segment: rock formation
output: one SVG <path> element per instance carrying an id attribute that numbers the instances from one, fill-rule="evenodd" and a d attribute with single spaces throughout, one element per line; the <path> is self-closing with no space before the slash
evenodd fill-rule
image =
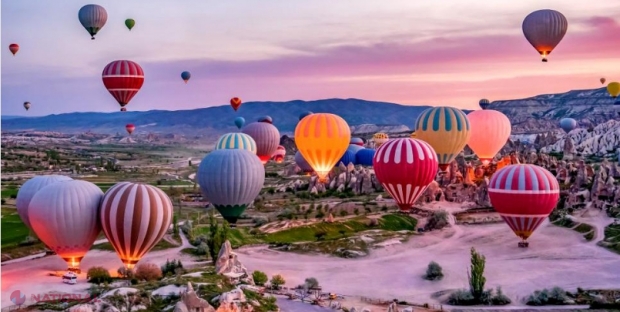
<path id="1" fill-rule="evenodd" d="M 180 301 L 175 304 L 173 312 L 216 312 L 216 310 L 205 300 L 199 297 L 194 290 L 190 282 L 187 283 L 187 288 L 181 295 Z"/>
<path id="2" fill-rule="evenodd" d="M 229 277 L 233 282 L 242 282 L 247 284 L 254 285 L 254 282 L 252 276 L 245 267 L 238 259 L 237 255 L 232 249 L 230 242 L 227 239 L 222 245 L 215 265 L 216 273 Z"/>

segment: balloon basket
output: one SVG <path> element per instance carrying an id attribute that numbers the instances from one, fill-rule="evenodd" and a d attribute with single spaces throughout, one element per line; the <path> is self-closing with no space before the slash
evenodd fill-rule
<path id="1" fill-rule="evenodd" d="M 81 269 L 77 268 L 71 268 L 71 267 L 67 269 L 67 271 L 72 272 L 77 274 L 81 274 Z"/>
<path id="2" fill-rule="evenodd" d="M 529 242 L 519 242 L 518 245 L 519 248 L 528 248 L 529 246 Z"/>

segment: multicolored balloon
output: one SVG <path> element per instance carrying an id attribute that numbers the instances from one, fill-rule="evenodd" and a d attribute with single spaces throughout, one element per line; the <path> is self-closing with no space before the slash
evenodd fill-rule
<path id="1" fill-rule="evenodd" d="M 486 110 L 489 105 L 490 105 L 490 101 L 487 99 L 482 99 L 479 101 L 479 105 L 481 109 Z"/>
<path id="2" fill-rule="evenodd" d="M 471 129 L 471 134 L 467 144 L 478 157 L 483 165 L 488 165 L 491 161 L 504 146 L 507 142 L 511 133 L 511 121 L 502 113 L 495 110 L 479 110 L 471 112 L 467 116 Z"/>
<path id="3" fill-rule="evenodd" d="M 449 165 L 463 149 L 468 142 L 471 135 L 470 124 L 465 113 L 456 108 L 450 107 L 435 107 L 424 110 L 418 117 L 415 127 L 415 131 L 418 139 L 425 141 L 430 144 L 437 153 L 437 157 L 439 164 L 439 168 L 446 172 Z"/>
<path id="4" fill-rule="evenodd" d="M 19 45 L 15 43 L 13 43 L 9 45 L 9 49 L 12 54 L 15 55 L 19 50 Z"/>
<path id="5" fill-rule="evenodd" d="M 272 160 L 277 163 L 282 163 L 286 154 L 286 150 L 283 146 L 279 145 L 276 150 L 276 151 L 272 156 Z"/>
<path id="6" fill-rule="evenodd" d="M 280 143 L 280 135 L 278 129 L 270 123 L 262 122 L 253 122 L 242 128 L 241 131 L 253 138 L 256 143 L 257 149 L 256 154 L 264 165 L 270 160 Z"/>
<path id="7" fill-rule="evenodd" d="M 130 123 L 131 124 L 127 124 L 125 128 L 129 135 L 130 135 L 134 132 L 135 128 L 135 125 L 134 125 Z"/>
<path id="8" fill-rule="evenodd" d="M 19 189 L 17 195 L 15 204 L 17 209 L 17 212 L 24 224 L 32 231 L 32 227 L 29 218 L 29 204 L 35 194 L 41 189 L 49 185 L 54 183 L 73 180 L 72 178 L 60 175 L 40 175 L 32 178 L 25 182 Z"/>
<path id="9" fill-rule="evenodd" d="M 547 62 L 547 57 L 560 42 L 566 34 L 568 26 L 568 22 L 564 15 L 559 12 L 554 10 L 545 9 L 532 12 L 523 20 L 522 29 L 525 37 L 528 41 L 540 54 L 543 62 Z"/>
<path id="10" fill-rule="evenodd" d="M 103 28 L 107 21 L 108 16 L 106 10 L 102 6 L 94 4 L 89 4 L 84 6 L 79 10 L 78 15 L 79 20 L 82 25 L 88 32 L 91 36 L 91 39 L 94 40 L 95 38 L 94 36 Z"/>
<path id="11" fill-rule="evenodd" d="M 344 119 L 337 115 L 326 113 L 317 113 L 306 116 L 297 124 L 294 136 L 296 145 L 303 157 L 311 166 L 317 174 L 321 182 L 326 181 L 327 176 L 332 169 L 343 155 L 349 145 L 351 134 L 350 128 Z"/>
<path id="12" fill-rule="evenodd" d="M 376 133 L 373 137 L 374 147 L 378 149 L 380 146 L 389 140 L 389 138 L 388 134 L 384 133 Z"/>
<path id="13" fill-rule="evenodd" d="M 373 159 L 373 165 L 377 180 L 381 183 L 386 190 L 395 200 L 397 204 L 402 211 L 408 211 L 423 193 L 436 176 L 438 164 L 437 154 L 429 144 L 420 140 L 408 138 L 399 138 L 390 140 L 382 145 L 377 151 Z"/>
<path id="14" fill-rule="evenodd" d="M 183 81 L 187 84 L 187 83 L 191 77 L 191 73 L 188 71 L 184 71 L 181 73 L 181 77 Z"/>
<path id="15" fill-rule="evenodd" d="M 90 182 L 78 180 L 70 180 L 50 184 L 42 188 L 34 194 L 29 204 L 28 209 L 29 220 L 33 230 L 42 242 L 59 256 L 67 263 L 70 270 L 78 269 L 81 261 L 92 245 L 101 231 L 99 220 L 99 206 L 104 194 L 99 187 Z"/>
<path id="16" fill-rule="evenodd" d="M 102 200 L 99 216 L 104 234 L 116 252 L 125 267 L 130 269 L 163 238 L 170 227 L 173 217 L 173 205 L 167 194 L 157 187 L 142 183 L 120 182 L 111 187 L 105 194 Z"/>
<path id="17" fill-rule="evenodd" d="M 559 183 L 552 173 L 541 167 L 530 164 L 516 164 L 507 166 L 495 172 L 490 181 L 488 190 L 491 204 L 518 237 L 522 239 L 521 246 L 544 221 L 555 207 L 559 200 Z"/>
<path id="18" fill-rule="evenodd" d="M 141 67 L 135 62 L 127 60 L 117 60 L 108 64 L 103 70 L 102 75 L 102 79 L 105 87 L 116 100 L 121 107 L 121 111 L 126 111 L 125 107 L 141 88 L 144 82 L 144 73 Z"/>
<path id="19" fill-rule="evenodd" d="M 237 220 L 249 205 L 253 203 L 263 187 L 265 179 L 265 169 L 257 157 L 249 151 L 241 149 L 220 149 L 209 153 L 201 162 L 196 175 L 197 180 L 202 192 L 207 199 L 220 213 L 224 219 L 234 225 Z"/>
<path id="20" fill-rule="evenodd" d="M 240 106 L 241 106 L 242 102 L 242 100 L 241 99 L 237 97 L 233 97 L 230 101 L 230 104 L 235 111 L 237 111 Z"/>
<path id="21" fill-rule="evenodd" d="M 564 118 L 560 120 L 560 127 L 567 133 L 568 133 L 577 127 L 577 122 L 575 119 L 571 118 Z"/>
<path id="22" fill-rule="evenodd" d="M 228 133 L 221 136 L 218 140 L 215 147 L 216 150 L 223 149 L 242 149 L 247 150 L 254 154 L 258 153 L 257 152 L 257 145 L 254 139 L 249 135 L 242 133 Z"/>
<path id="23" fill-rule="evenodd" d="M 24 101 L 23 106 L 28 112 L 29 108 L 30 110 L 31 104 L 30 102 L 25 102 Z"/>
<path id="24" fill-rule="evenodd" d="M 240 129 L 244 126 L 245 122 L 245 119 L 242 117 L 236 117 L 234 120 L 234 124 L 236 125 L 238 129 Z"/>
<path id="25" fill-rule="evenodd" d="M 135 25 L 135 20 L 130 18 L 128 19 L 126 19 L 125 22 L 126 27 L 131 31 L 131 30 Z"/>

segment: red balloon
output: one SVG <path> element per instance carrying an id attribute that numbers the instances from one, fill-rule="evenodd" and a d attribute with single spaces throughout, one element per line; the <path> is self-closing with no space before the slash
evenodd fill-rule
<path id="1" fill-rule="evenodd" d="M 241 106 L 242 102 L 240 98 L 236 97 L 235 97 L 230 100 L 230 104 L 233 108 L 236 112 L 240 106 Z"/>
<path id="2" fill-rule="evenodd" d="M 522 238 L 525 242 L 554 209 L 559 200 L 559 183 L 552 173 L 541 167 L 529 164 L 517 164 L 507 166 L 495 172 L 490 181 L 488 190 L 491 204 L 518 237 Z"/>
<path id="3" fill-rule="evenodd" d="M 14 56 L 18 51 L 19 49 L 19 45 L 14 43 L 9 45 L 9 49 Z"/>
<path id="4" fill-rule="evenodd" d="M 126 126 L 126 130 L 130 135 L 134 132 L 135 128 L 136 127 L 132 124 L 127 124 Z"/>
<path id="5" fill-rule="evenodd" d="M 121 111 L 127 111 L 123 109 L 138 92 L 141 88 L 144 82 L 144 73 L 141 67 L 135 62 L 127 60 L 117 60 L 108 64 L 104 69 L 102 73 L 102 79 L 105 87 L 117 101 L 121 107 Z"/>
<path id="6" fill-rule="evenodd" d="M 402 211 L 409 211 L 416 201 L 424 192 L 428 186 L 434 179 L 437 173 L 438 163 L 437 155 L 433 148 L 426 141 L 408 138 L 400 138 L 389 140 L 378 148 L 373 159 L 373 165 L 377 180 L 381 183 L 386 190 L 395 200 Z"/>

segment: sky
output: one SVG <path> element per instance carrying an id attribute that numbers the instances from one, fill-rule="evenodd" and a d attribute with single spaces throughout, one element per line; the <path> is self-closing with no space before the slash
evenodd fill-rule
<path id="1" fill-rule="evenodd" d="M 85 1 L 1 0 L 1 114 L 38 116 L 78 111 L 115 112 L 120 108 L 101 82 L 101 71 L 111 60 L 126 59 L 137 62 L 145 70 L 145 84 L 126 108 L 133 111 L 189 109 L 223 105 L 236 96 L 248 101 L 315 100 L 329 98 L 355 98 L 411 105 L 446 105 L 467 109 L 477 109 L 480 97 L 495 100 L 522 98 L 542 94 L 603 87 L 598 79 L 620 80 L 620 0 L 530 0 L 508 1 L 461 0 L 414 1 L 410 0 L 188 0 L 178 1 L 164 0 L 97 0 L 108 11 L 108 21 L 93 41 L 78 21 L 77 13 Z M 562 12 L 570 22 L 567 34 L 545 63 L 523 36 L 520 25 L 527 14 L 538 9 L 553 9 Z M 179 75 L 185 69 L 193 75 L 188 84 L 183 83 Z M 10 43 L 19 43 L 20 50 L 15 57 L 7 50 Z M 130 31 L 123 25 L 126 18 L 136 19 L 136 26 Z M 30 101 L 33 107 L 27 112 L 22 108 L 23 101 Z"/>

